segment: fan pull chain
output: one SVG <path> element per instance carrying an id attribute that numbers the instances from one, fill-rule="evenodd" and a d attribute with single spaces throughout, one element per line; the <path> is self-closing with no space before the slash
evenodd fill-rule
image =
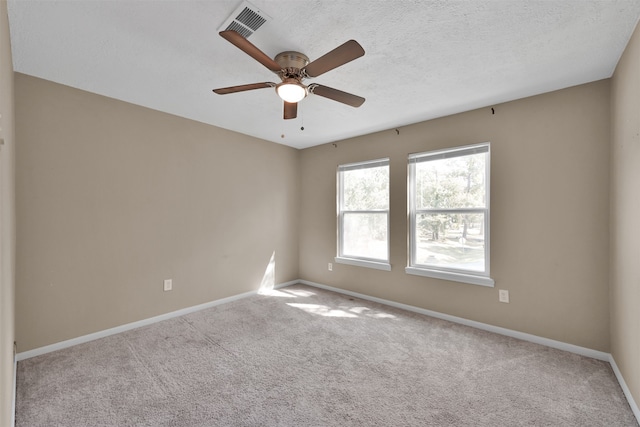
<path id="1" fill-rule="evenodd" d="M 285 137 L 284 128 L 284 124 L 285 120 L 282 120 L 281 123 L 281 138 L 284 139 Z"/>

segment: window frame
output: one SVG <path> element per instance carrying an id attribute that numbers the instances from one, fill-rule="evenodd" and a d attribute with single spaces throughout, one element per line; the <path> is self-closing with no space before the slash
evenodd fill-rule
<path id="1" fill-rule="evenodd" d="M 337 196 L 336 206 L 337 208 L 337 255 L 334 260 L 338 263 L 370 268 L 387 271 L 391 271 L 390 258 L 390 161 L 389 157 L 365 161 L 338 165 L 337 170 L 336 190 Z M 349 255 L 345 255 L 343 251 L 344 241 L 344 214 L 352 213 L 377 214 L 382 213 L 386 214 L 386 236 L 387 244 L 386 259 L 382 259 Z M 344 201 L 344 196 L 343 191 L 344 187 L 343 172 L 360 169 L 386 166 L 388 174 L 387 203 L 387 209 L 347 210 L 343 209 Z"/>
<path id="2" fill-rule="evenodd" d="M 408 264 L 404 271 L 409 274 L 448 280 L 484 286 L 493 287 L 495 283 L 490 276 L 490 168 L 491 151 L 490 142 L 431 151 L 409 154 L 407 164 L 407 200 L 408 230 L 407 234 L 408 244 Z M 484 249 L 484 271 L 476 271 L 459 268 L 443 267 L 417 263 L 415 259 L 417 242 L 416 223 L 417 215 L 426 213 L 456 213 L 460 214 L 479 213 L 484 213 L 484 228 L 485 232 Z M 485 173 L 485 208 L 479 208 L 416 209 L 416 192 L 415 167 L 418 163 L 476 154 L 486 152 Z"/>

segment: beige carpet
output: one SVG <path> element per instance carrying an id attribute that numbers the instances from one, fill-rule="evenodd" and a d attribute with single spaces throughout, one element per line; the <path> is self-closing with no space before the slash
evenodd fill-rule
<path id="1" fill-rule="evenodd" d="M 18 368 L 17 427 L 58 426 L 509 426 L 638 426 L 608 363 L 314 288 L 298 285 L 275 291 L 273 296 L 259 295 L 20 362 Z"/>

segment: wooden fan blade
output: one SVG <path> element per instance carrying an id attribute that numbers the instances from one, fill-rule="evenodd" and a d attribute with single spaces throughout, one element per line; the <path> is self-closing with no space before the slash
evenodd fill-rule
<path id="1" fill-rule="evenodd" d="M 349 93 L 325 86 L 314 84 L 309 86 L 309 91 L 314 94 L 354 107 L 359 107 L 365 102 L 365 98 L 360 97 Z"/>
<path id="2" fill-rule="evenodd" d="M 283 118 L 286 119 L 293 119 L 297 117 L 297 103 L 294 103 L 284 102 L 284 111 Z"/>
<path id="3" fill-rule="evenodd" d="M 349 40 L 340 46 L 308 64 L 304 69 L 304 70 L 309 77 L 316 77 L 362 56 L 366 53 L 359 43 L 354 40 Z"/>
<path id="4" fill-rule="evenodd" d="M 281 67 L 273 59 L 268 56 L 249 41 L 237 32 L 233 30 L 228 30 L 218 33 L 224 38 L 256 60 L 270 70 L 277 73 L 277 72 L 281 71 Z"/>
<path id="5" fill-rule="evenodd" d="M 222 95 L 227 94 L 245 91 L 257 89 L 268 88 L 272 88 L 276 86 L 276 83 L 266 82 L 258 83 L 242 85 L 223 88 L 215 89 L 213 91 L 214 93 Z"/>

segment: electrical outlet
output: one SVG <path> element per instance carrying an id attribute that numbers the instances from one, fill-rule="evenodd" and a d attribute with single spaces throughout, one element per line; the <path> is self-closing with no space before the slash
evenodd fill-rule
<path id="1" fill-rule="evenodd" d="M 172 289 L 172 279 L 165 279 L 164 282 L 164 291 L 171 291 Z"/>
<path id="2" fill-rule="evenodd" d="M 499 301 L 505 303 L 509 303 L 509 291 L 507 290 L 499 290 Z"/>
<path id="3" fill-rule="evenodd" d="M 333 267 L 332 263 L 328 263 L 328 270 L 331 271 L 332 271 Z"/>

